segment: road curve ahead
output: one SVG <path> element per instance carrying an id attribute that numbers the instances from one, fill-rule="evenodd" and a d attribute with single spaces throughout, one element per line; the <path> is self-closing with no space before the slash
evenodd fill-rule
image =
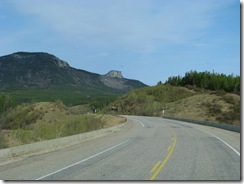
<path id="1" fill-rule="evenodd" d="M 0 179 L 5 180 L 175 180 L 241 180 L 240 172 L 241 168 L 240 163 L 240 134 L 235 132 L 228 131 L 216 128 L 182 122 L 155 117 L 127 116 L 128 122 L 120 131 L 101 138 L 88 141 L 81 143 L 62 149 L 48 153 L 29 157 L 17 162 L 11 163 L 0 167 Z"/>

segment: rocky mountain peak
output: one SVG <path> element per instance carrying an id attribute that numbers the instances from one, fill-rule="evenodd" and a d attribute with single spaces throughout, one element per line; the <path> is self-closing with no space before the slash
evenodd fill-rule
<path id="1" fill-rule="evenodd" d="M 105 75 L 111 77 L 118 78 L 122 79 L 123 78 L 122 73 L 121 71 L 113 70 L 110 71 Z"/>
<path id="2" fill-rule="evenodd" d="M 31 87 L 36 88 L 45 88 L 59 85 L 60 86 L 71 86 L 86 87 L 94 91 L 102 91 L 102 93 L 122 93 L 127 92 L 134 89 L 146 86 L 146 85 L 139 81 L 132 80 L 123 78 L 121 71 L 112 70 L 105 75 L 101 75 L 78 69 L 69 66 L 69 64 L 55 56 L 47 53 L 41 52 L 18 52 L 12 54 L 0 57 L 0 92 L 6 89 L 22 89 Z"/>

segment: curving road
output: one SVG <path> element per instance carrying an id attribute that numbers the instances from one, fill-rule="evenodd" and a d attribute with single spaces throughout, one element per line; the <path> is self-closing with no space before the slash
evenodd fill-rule
<path id="1" fill-rule="evenodd" d="M 240 169 L 240 134 L 235 132 L 228 131 L 216 128 L 153 117 L 127 116 L 128 122 L 120 131 L 101 138 L 85 142 L 56 151 L 44 154 L 32 156 L 24 159 L 20 161 L 5 165 L 0 167 L 0 179 L 5 180 L 189 180 L 241 180 Z"/>

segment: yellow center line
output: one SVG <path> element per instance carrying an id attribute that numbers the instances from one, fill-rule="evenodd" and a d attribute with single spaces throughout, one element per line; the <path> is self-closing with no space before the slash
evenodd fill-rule
<path id="1" fill-rule="evenodd" d="M 174 141 L 171 147 L 171 149 L 170 149 L 168 154 L 163 162 L 158 166 L 157 167 L 156 171 L 154 173 L 150 179 L 151 180 L 155 180 L 158 175 L 164 167 L 173 153 L 176 143 L 176 137 L 174 137 L 173 141 Z"/>
<path id="2" fill-rule="evenodd" d="M 158 161 L 156 165 L 155 163 L 155 165 L 151 170 L 150 172 L 154 172 L 158 167 L 160 165 L 161 161 Z"/>
<path id="3" fill-rule="evenodd" d="M 167 152 L 168 151 L 169 152 L 171 148 L 171 146 L 168 146 Z"/>

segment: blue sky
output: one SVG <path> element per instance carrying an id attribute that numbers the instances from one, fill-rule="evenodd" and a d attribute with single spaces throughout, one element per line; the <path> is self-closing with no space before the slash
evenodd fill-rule
<path id="1" fill-rule="evenodd" d="M 203 71 L 240 75 L 240 1 L 236 0 L 68 0 L 0 0 L 0 56 L 10 54 L 18 51 L 41 52 L 48 52 L 66 61 L 73 67 L 100 74 L 104 74 L 111 70 L 120 70 L 125 78 L 137 79 L 149 85 L 155 85 L 160 81 L 165 82 L 168 77 L 178 75 L 182 76 L 190 70 Z"/>

